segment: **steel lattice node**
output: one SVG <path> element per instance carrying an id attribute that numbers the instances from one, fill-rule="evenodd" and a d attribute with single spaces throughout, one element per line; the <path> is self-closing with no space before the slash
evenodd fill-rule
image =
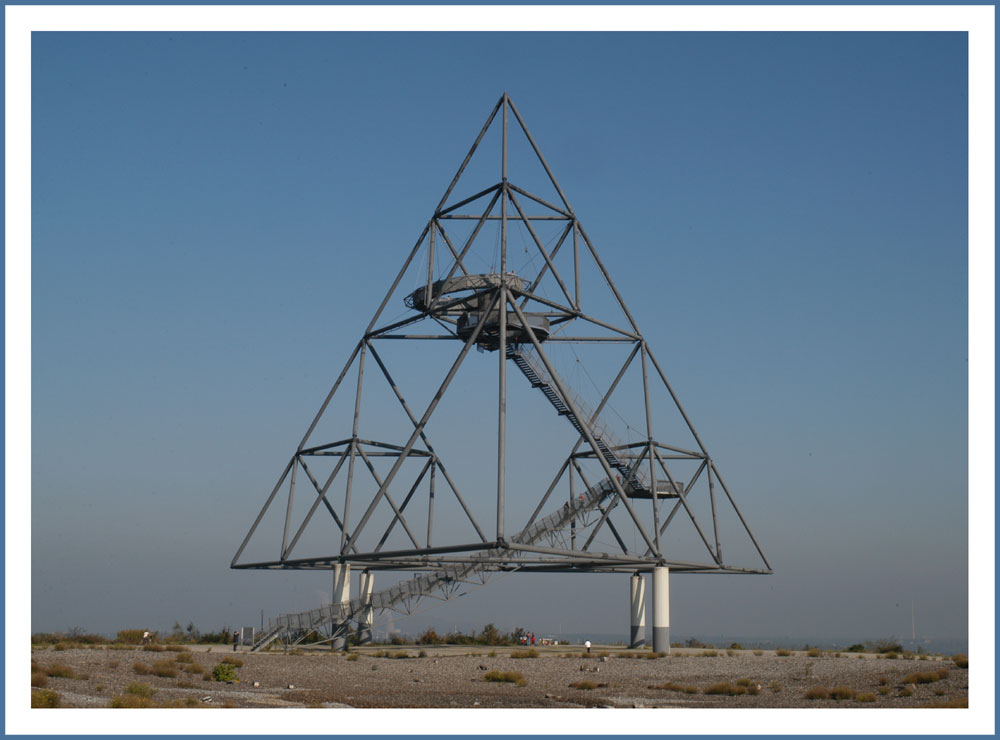
<path id="1" fill-rule="evenodd" d="M 335 578 L 333 602 L 306 612 L 273 618 L 255 650 L 278 638 L 294 641 L 316 632 L 332 644 L 342 643 L 353 622 L 370 637 L 374 613 L 389 610 L 409 613 L 425 597 L 449 599 L 498 572 L 650 572 L 663 584 L 667 573 L 771 573 L 771 566 L 610 275 L 508 94 L 498 101 L 235 554 L 232 569 L 331 570 Z M 448 450 L 435 448 L 428 425 L 472 348 L 496 354 L 496 469 L 480 472 L 471 500 L 448 471 Z M 507 373 L 512 368 L 525 379 L 517 384 L 563 420 L 574 441 L 567 454 L 552 456 L 554 477 L 538 482 L 533 511 L 507 510 Z M 438 342 L 442 358 L 458 351 L 425 408 L 411 406 L 392 373 L 410 374 L 406 362 L 392 367 L 378 347 Z M 588 400 L 557 369 L 559 352 L 577 346 L 618 352 L 615 377 Z M 500 127 L 500 179 L 489 187 L 461 196 L 462 179 L 492 126 Z M 378 416 L 366 412 L 365 392 L 377 386 L 398 406 L 408 425 L 398 440 L 364 430 L 378 425 Z M 521 187 L 507 171 L 511 130 L 530 152 L 545 193 Z M 267 516 L 283 519 L 277 557 L 241 559 Z M 747 550 L 760 562 L 741 566 L 723 559 L 720 512 Z M 613 402 L 629 391 L 638 396 L 635 428 L 624 421 Z M 413 571 L 418 575 L 377 591 L 372 588 L 374 572 Z M 463 534 L 434 532 L 443 508 L 461 518 Z M 485 494 L 495 498 L 496 518 L 484 523 L 473 512 Z M 515 270 L 509 239 L 516 232 L 528 256 L 528 264 Z M 322 526 L 322 550 L 307 553 L 303 541 Z M 351 568 L 362 571 L 359 597 L 350 599 Z M 380 324 L 389 306 L 406 310 L 404 317 Z M 693 557 L 674 551 L 687 537 L 695 546 Z M 520 528 L 505 532 L 507 514 L 522 516 Z M 654 644 L 670 629 L 654 623 Z M 341 399 L 350 404 L 342 412 L 329 409 Z M 696 515 L 698 506 L 710 506 L 710 518 Z M 469 267 L 488 263 L 494 259 L 489 273 Z M 670 433 L 661 440 L 656 432 L 661 422 Z M 321 421 L 337 429 L 327 439 Z"/>

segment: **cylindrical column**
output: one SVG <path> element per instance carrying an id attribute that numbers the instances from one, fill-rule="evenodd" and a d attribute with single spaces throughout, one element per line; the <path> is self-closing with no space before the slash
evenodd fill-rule
<path id="1" fill-rule="evenodd" d="M 351 575 L 350 564 L 333 564 L 333 588 L 332 605 L 339 605 L 350 601 L 350 581 Z M 345 650 L 347 645 L 348 624 L 339 624 L 334 627 L 334 637 L 331 643 L 331 650 Z"/>
<path id="2" fill-rule="evenodd" d="M 374 575 L 370 571 L 366 570 L 361 573 L 359 585 L 359 595 L 362 601 L 366 605 L 362 612 L 359 627 L 359 644 L 366 644 L 371 643 L 373 639 L 373 635 L 372 631 L 374 618 L 374 611 L 371 604 L 373 589 L 373 581 Z"/>
<path id="3" fill-rule="evenodd" d="M 653 632 L 652 639 L 654 652 L 661 652 L 669 654 L 670 650 L 669 621 L 669 569 L 665 567 L 654 567 L 652 573 L 652 597 L 653 601 L 652 618 Z"/>
<path id="4" fill-rule="evenodd" d="M 645 583 L 641 574 L 635 572 L 630 579 L 630 648 L 640 648 L 645 646 Z"/>

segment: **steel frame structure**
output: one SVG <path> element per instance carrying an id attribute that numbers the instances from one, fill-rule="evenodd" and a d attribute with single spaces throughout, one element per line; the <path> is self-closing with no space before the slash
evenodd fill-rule
<path id="1" fill-rule="evenodd" d="M 475 573 L 517 570 L 527 572 L 638 572 L 666 565 L 675 573 L 770 573 L 772 568 L 718 468 L 680 402 L 665 373 L 510 97 L 504 92 L 477 137 L 236 552 L 231 564 L 233 569 L 326 570 L 339 563 L 367 570 L 439 572 L 470 566 Z M 473 346 L 498 353 L 495 527 L 487 535 L 427 435 L 426 427 Z M 580 434 L 523 526 L 513 533 L 505 532 L 507 387 L 510 360 Z M 402 393 L 377 347 L 384 341 L 452 342 L 461 348 L 428 405 L 417 414 Z M 628 344 L 627 358 L 594 410 L 586 409 L 556 370 L 544 347 L 553 343 Z M 412 425 L 404 444 L 360 437 L 359 432 L 363 388 L 373 363 Z M 601 414 L 631 367 L 641 369 L 646 440 L 623 445 L 597 429 Z M 496 124 L 501 127 L 501 181 L 448 205 L 448 201 L 488 131 Z M 508 140 L 512 120 L 523 134 L 557 195 L 556 204 L 508 180 Z M 239 561 L 265 515 L 288 488 L 279 557 L 246 563 Z M 474 541 L 434 545 L 434 503 L 442 486 L 451 494 L 477 535 Z M 666 392 L 694 440 L 693 450 L 655 439 L 650 395 L 658 383 Z M 760 558 L 761 566 L 740 566 L 724 561 L 717 511 L 727 501 Z M 313 433 L 337 392 L 350 392 L 344 382 L 355 369 L 353 418 L 350 433 L 337 441 L 312 443 Z M 581 298 L 581 260 L 589 257 L 625 319 L 624 326 L 588 313 Z M 340 543 L 321 556 L 293 557 L 297 543 L 321 506 L 336 525 Z M 513 223 L 524 226 L 543 263 L 530 281 L 508 271 L 508 228 Z M 664 553 L 665 535 L 679 513 L 690 519 L 709 557 L 700 560 L 677 559 Z M 499 273 L 479 276 L 468 267 L 467 258 L 485 223 L 499 221 Z M 567 477 L 573 502 L 577 477 L 588 492 L 601 491 L 572 517 L 540 517 L 554 491 Z M 404 275 L 416 268 L 424 285 L 406 297 L 412 313 L 400 320 L 379 324 Z M 711 529 L 699 522 L 688 500 L 698 482 L 706 483 L 712 511 Z M 638 548 L 629 548 L 610 517 L 620 505 L 641 541 Z M 426 487 L 427 494 L 427 531 L 416 532 L 406 512 Z M 299 527 L 292 529 L 293 498 L 303 487 L 315 496 Z M 376 539 L 368 529 L 374 512 L 384 501 L 392 509 L 392 520 Z M 352 499 L 361 470 L 371 475 L 378 490 L 368 502 Z M 543 220 L 563 223 L 555 244 L 548 250 L 534 227 Z M 414 483 L 401 486 L 397 478 L 406 460 L 422 463 Z M 333 482 L 347 478 L 343 507 L 334 507 L 327 498 Z M 470 221 L 475 224 L 464 244 L 452 238 L 450 222 Z M 689 481 L 678 481 L 670 468 L 679 460 L 698 466 Z M 600 531 L 612 534 L 620 552 L 600 552 L 594 539 Z M 311 466 L 322 456 L 336 459 L 332 472 L 322 480 Z M 412 547 L 383 549 L 398 524 Z M 554 260 L 562 250 L 572 250 L 572 274 L 561 274 Z M 558 287 L 556 300 L 542 295 L 538 289 L 543 280 Z M 442 278 L 434 279 L 435 255 L 451 265 Z M 604 479 L 590 481 L 584 467 L 596 462 Z M 372 459 L 391 459 L 390 472 L 381 476 Z M 413 331 L 425 321 L 435 333 Z M 426 271 L 417 257 L 426 254 Z"/>

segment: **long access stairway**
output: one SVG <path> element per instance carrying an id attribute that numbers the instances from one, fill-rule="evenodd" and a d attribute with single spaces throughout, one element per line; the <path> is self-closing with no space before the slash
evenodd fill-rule
<path id="1" fill-rule="evenodd" d="M 269 621 L 259 640 L 251 648 L 252 652 L 261 650 L 275 640 L 290 635 L 304 636 L 332 625 L 342 627 L 351 622 L 359 622 L 366 610 L 380 611 L 391 610 L 409 614 L 414 601 L 424 597 L 433 597 L 446 600 L 457 594 L 461 583 L 477 582 L 474 577 L 484 574 L 488 569 L 487 564 L 471 563 L 451 566 L 401 582 L 371 595 L 370 601 L 357 598 L 342 604 L 330 604 L 305 612 L 281 615 Z M 590 488 L 571 506 L 566 505 L 536 522 L 512 539 L 516 544 L 535 544 L 544 537 L 567 527 L 574 519 L 601 507 L 602 502 L 615 491 L 609 480 L 605 479 Z M 505 550 L 493 548 L 471 556 L 485 560 L 503 556 Z"/>
<path id="2" fill-rule="evenodd" d="M 286 614 L 273 618 L 251 650 L 258 651 L 277 639 L 292 635 L 304 636 L 331 626 L 343 630 L 350 622 L 358 622 L 367 610 L 393 610 L 408 614 L 414 602 L 422 597 L 433 597 L 447 600 L 456 594 L 461 583 L 484 582 L 485 573 L 491 569 L 486 563 L 470 563 L 451 566 L 398 583 L 372 595 L 369 602 L 359 598 L 340 604 L 329 604 L 306 612 Z M 512 540 L 516 543 L 530 545 L 565 528 L 577 517 L 599 508 L 615 491 L 613 484 L 605 478 L 582 494 L 580 499 L 535 522 Z M 580 397 L 574 396 L 571 403 L 580 413 L 590 417 L 589 427 L 597 448 L 610 467 L 620 474 L 623 487 L 629 495 L 649 495 L 643 480 L 644 476 L 633 471 L 625 460 L 620 459 L 615 451 L 621 444 L 596 415 L 591 414 Z M 507 354 L 534 388 L 538 388 L 561 416 L 565 416 L 575 429 L 584 437 L 583 423 L 560 393 L 549 375 L 532 351 L 509 344 Z M 504 550 L 493 548 L 471 557 L 486 560 L 503 556 Z"/>

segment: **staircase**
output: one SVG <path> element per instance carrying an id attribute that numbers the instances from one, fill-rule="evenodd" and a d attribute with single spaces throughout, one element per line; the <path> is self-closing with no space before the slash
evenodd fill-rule
<path id="1" fill-rule="evenodd" d="M 460 584 L 480 575 L 479 584 L 484 582 L 483 576 L 490 568 L 487 563 L 472 562 L 448 567 L 398 583 L 384 590 L 374 593 L 367 602 L 359 597 L 341 604 L 329 604 L 305 612 L 280 615 L 269 621 L 259 640 L 252 646 L 251 652 L 259 651 L 275 640 L 286 635 L 298 633 L 306 634 L 331 625 L 344 631 L 350 622 L 358 622 L 366 610 L 394 610 L 409 614 L 414 600 L 425 597 L 434 597 L 446 600 L 456 595 Z M 603 501 L 614 493 L 614 486 L 605 478 L 581 495 L 580 499 L 535 522 L 512 539 L 515 544 L 534 544 L 544 537 L 568 526 L 572 520 L 598 508 Z M 502 558 L 509 550 L 493 548 L 471 556 L 475 559 Z"/>
<path id="2" fill-rule="evenodd" d="M 580 435 L 584 437 L 584 428 L 580 419 L 574 414 L 569 405 L 560 395 L 549 375 L 531 350 L 523 350 L 515 345 L 508 345 L 507 357 L 512 360 L 533 387 L 538 388 L 561 416 L 565 416 Z M 622 484 L 626 494 L 637 493 L 648 493 L 641 477 L 632 470 L 629 464 L 618 457 L 613 448 L 621 445 L 607 428 L 602 428 L 595 419 L 590 430 L 595 439 L 596 447 L 609 466 L 620 473 Z M 586 404 L 575 394 L 572 399 L 573 405 L 582 413 L 590 417 Z"/>

